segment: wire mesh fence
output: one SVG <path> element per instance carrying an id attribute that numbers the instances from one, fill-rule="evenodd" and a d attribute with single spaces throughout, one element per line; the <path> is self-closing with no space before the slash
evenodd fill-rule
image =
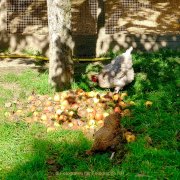
<path id="1" fill-rule="evenodd" d="M 31 32 L 31 29 L 38 29 L 43 28 L 48 26 L 47 13 L 47 7 L 46 0 L 7 0 L 7 29 L 9 33 L 21 33 L 19 34 Z"/>
<path id="2" fill-rule="evenodd" d="M 162 33 L 167 32 L 180 33 L 180 15 L 179 11 L 180 1 L 178 0 L 165 0 L 161 2 L 157 0 L 94 0 L 72 0 L 71 15 L 71 26 L 73 35 L 96 35 L 98 31 L 98 23 L 102 23 L 98 17 L 99 10 L 104 10 L 105 17 L 105 21 L 101 27 L 105 27 L 105 34 L 114 34 L 122 31 L 129 32 L 138 33 L 142 31 L 137 30 L 143 30 L 142 32 L 149 33 Z M 47 5 L 46 0 L 7 0 L 7 29 L 9 33 L 33 33 L 44 28 L 47 29 L 48 25 L 47 10 Z M 101 7 L 103 3 L 103 7 Z"/>

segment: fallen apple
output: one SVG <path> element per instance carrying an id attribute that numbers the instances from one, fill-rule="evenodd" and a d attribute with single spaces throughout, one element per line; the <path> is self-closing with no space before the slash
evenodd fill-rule
<path id="1" fill-rule="evenodd" d="M 122 113 L 122 116 L 131 116 L 131 111 L 129 109 L 125 109 Z"/>
<path id="2" fill-rule="evenodd" d="M 33 112 L 33 116 L 37 117 L 39 114 L 39 112 L 35 111 Z"/>
<path id="3" fill-rule="evenodd" d="M 87 116 L 88 119 L 94 119 L 95 117 L 95 113 L 93 112 L 89 112 Z"/>
<path id="4" fill-rule="evenodd" d="M 60 124 L 59 123 L 55 121 L 54 123 L 54 127 L 60 127 Z"/>
<path id="5" fill-rule="evenodd" d="M 72 104 L 71 107 L 73 110 L 77 110 L 79 106 L 76 102 L 75 104 Z"/>
<path id="6" fill-rule="evenodd" d="M 102 113 L 96 113 L 95 116 L 95 120 L 99 121 L 103 119 L 104 117 Z"/>
<path id="7" fill-rule="evenodd" d="M 71 121 L 69 124 L 68 122 L 68 127 L 72 128 L 74 125 Z"/>
<path id="8" fill-rule="evenodd" d="M 46 114 L 42 114 L 41 116 L 41 120 L 44 121 L 48 120 L 47 119 L 47 118 Z"/>
<path id="9" fill-rule="evenodd" d="M 104 125 L 104 121 L 103 120 L 99 120 L 98 122 L 97 120 L 97 125 L 101 127 Z"/>
<path id="10" fill-rule="evenodd" d="M 115 107 L 114 112 L 119 113 L 121 113 L 121 111 L 120 107 Z"/>
<path id="11" fill-rule="evenodd" d="M 74 113 L 74 111 L 69 111 L 68 114 L 70 117 L 73 117 Z"/>
<path id="12" fill-rule="evenodd" d="M 32 101 L 36 99 L 35 98 L 34 96 L 29 96 L 28 99 L 29 103 L 30 102 Z"/>
<path id="13" fill-rule="evenodd" d="M 55 102 L 59 102 L 60 101 L 60 97 L 59 94 L 55 94 L 54 96 L 54 100 Z"/>
<path id="14" fill-rule="evenodd" d="M 57 116 L 58 115 L 62 114 L 63 110 L 59 109 L 57 109 L 56 112 Z"/>
<path id="15" fill-rule="evenodd" d="M 135 135 L 130 132 L 129 133 L 128 131 L 124 133 L 125 138 L 128 143 L 131 142 L 135 141 L 136 138 Z"/>
<path id="16" fill-rule="evenodd" d="M 88 121 L 88 125 L 90 126 L 95 125 L 95 120 L 92 119 Z"/>
<path id="17" fill-rule="evenodd" d="M 54 127 L 48 127 L 47 130 L 47 132 L 51 132 L 56 130 L 56 128 Z"/>
<path id="18" fill-rule="evenodd" d="M 104 118 L 110 115 L 109 114 L 108 112 L 104 112 L 103 115 Z"/>
<path id="19" fill-rule="evenodd" d="M 114 101 L 118 101 L 119 97 L 119 94 L 114 94 L 112 97 L 112 98 Z"/>
<path id="20" fill-rule="evenodd" d="M 121 99 L 123 99 L 129 95 L 126 93 L 122 93 L 121 95 Z"/>
<path id="21" fill-rule="evenodd" d="M 123 109 L 127 108 L 127 104 L 123 101 L 121 101 L 117 104 L 120 104 L 118 105 L 122 107 L 122 109 Z"/>
<path id="22" fill-rule="evenodd" d="M 5 117 L 10 117 L 11 115 L 11 113 L 10 112 L 6 112 L 4 113 Z"/>
<path id="23" fill-rule="evenodd" d="M 137 104 L 133 101 L 130 101 L 129 104 L 131 106 L 133 106 Z"/>
<path id="24" fill-rule="evenodd" d="M 61 107 L 62 109 L 66 109 L 69 105 L 68 101 L 66 100 L 62 100 L 61 103 Z"/>
<path id="25" fill-rule="evenodd" d="M 45 104 L 45 106 L 51 106 L 52 104 L 52 102 L 50 101 L 46 101 Z"/>
<path id="26" fill-rule="evenodd" d="M 146 104 L 145 102 L 146 107 L 151 107 L 153 103 L 150 101 L 146 101 Z"/>
<path id="27" fill-rule="evenodd" d="M 36 107 L 33 105 L 32 107 L 31 105 L 30 111 L 32 112 L 36 111 Z"/>
<path id="28" fill-rule="evenodd" d="M 87 92 L 86 95 L 91 98 L 95 97 L 97 94 L 97 92 L 91 91 L 89 92 Z"/>
<path id="29" fill-rule="evenodd" d="M 93 101 L 96 105 L 99 101 L 100 100 L 96 97 L 95 98 L 94 96 Z"/>

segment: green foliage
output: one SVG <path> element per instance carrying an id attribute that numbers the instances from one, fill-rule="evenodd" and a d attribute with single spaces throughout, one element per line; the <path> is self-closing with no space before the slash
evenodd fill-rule
<path id="1" fill-rule="evenodd" d="M 6 54 L 10 54 L 10 50 L 7 48 L 1 48 L 0 51 L 0 53 Z"/>
<path id="2" fill-rule="evenodd" d="M 23 49 L 22 52 L 23 54 L 33 56 L 41 56 L 42 54 L 43 53 L 38 50 L 30 49 Z"/>
<path id="3" fill-rule="evenodd" d="M 91 79 L 93 75 L 97 75 L 101 70 L 103 66 L 103 64 L 99 63 L 95 62 L 97 63 L 90 63 L 86 66 L 85 70 L 86 71 L 77 76 L 75 76 L 75 80 L 77 87 L 82 89 L 86 91 L 89 91 L 93 89 L 98 89 L 97 83 L 92 81 L 92 79 Z M 74 87 L 74 82 L 73 85 Z"/>

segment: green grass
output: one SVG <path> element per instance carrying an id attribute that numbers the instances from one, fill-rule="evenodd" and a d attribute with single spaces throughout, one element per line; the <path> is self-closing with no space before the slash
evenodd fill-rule
<path id="1" fill-rule="evenodd" d="M 14 179 L 18 180 L 27 179 L 48 179 L 48 175 L 52 179 L 134 179 L 171 179 L 175 180 L 180 178 L 179 169 L 180 155 L 178 150 L 180 134 L 179 129 L 180 125 L 179 121 L 180 117 L 179 114 L 180 102 L 179 98 L 180 86 L 180 52 L 168 50 L 154 53 L 136 53 L 133 55 L 134 67 L 136 73 L 136 77 L 134 82 L 125 88 L 129 95 L 126 100 L 132 100 L 137 104 L 131 108 L 133 116 L 124 118 L 122 122 L 125 127 L 133 130 L 137 136 L 137 141 L 126 145 L 128 151 L 121 164 L 109 160 L 110 154 L 108 153 L 95 155 L 91 157 L 85 156 L 84 152 L 90 147 L 92 142 L 86 139 L 81 132 L 74 132 L 62 130 L 55 132 L 47 133 L 45 127 L 36 123 L 30 125 L 20 121 L 16 122 L 10 122 L 4 116 L 4 103 L 12 100 L 16 93 L 13 90 L 0 87 L 0 107 L 2 107 L 0 111 L 0 132 L 1 136 L 0 141 L 0 178 L 9 180 Z M 0 77 L 0 83 L 18 83 L 20 98 L 25 99 L 28 93 L 34 91 L 40 94 L 51 94 L 55 91 L 47 84 L 48 75 L 47 72 L 40 74 L 33 71 L 27 71 L 19 75 L 9 74 Z M 91 88 L 79 73 L 73 84 L 73 88 L 77 88 L 81 84 L 86 90 L 90 90 Z M 144 104 L 147 100 L 152 101 L 153 105 L 147 109 Z M 46 164 L 49 159 L 54 161 L 54 164 Z M 59 169 L 59 174 L 52 170 L 57 168 Z M 94 90 L 101 90 L 95 86 Z M 47 174 L 49 169 L 52 174 Z"/>

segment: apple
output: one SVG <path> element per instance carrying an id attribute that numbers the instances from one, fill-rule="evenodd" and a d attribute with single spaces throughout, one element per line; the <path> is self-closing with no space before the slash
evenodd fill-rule
<path id="1" fill-rule="evenodd" d="M 114 101 L 118 101 L 119 98 L 119 94 L 114 94 L 112 98 Z"/>
<path id="2" fill-rule="evenodd" d="M 41 105 L 43 103 L 39 100 L 38 100 L 36 101 L 35 101 L 34 105 L 37 107 Z"/>
<path id="3" fill-rule="evenodd" d="M 38 122 L 39 118 L 36 116 L 34 116 L 33 119 L 34 122 Z"/>
<path id="4" fill-rule="evenodd" d="M 90 119 L 94 119 L 95 115 L 94 112 L 89 112 L 87 116 L 89 120 Z"/>
<path id="5" fill-rule="evenodd" d="M 121 95 L 121 99 L 123 99 L 127 96 L 129 95 L 126 93 L 122 93 Z"/>
<path id="6" fill-rule="evenodd" d="M 121 113 L 121 111 L 120 107 L 115 107 L 114 112 L 119 113 Z"/>
<path id="7" fill-rule="evenodd" d="M 29 117 L 27 117 L 26 120 L 27 123 L 32 123 L 33 121 L 33 119 Z"/>
<path id="8" fill-rule="evenodd" d="M 61 103 L 61 107 L 66 109 L 69 105 L 68 101 L 66 100 L 62 100 Z"/>
<path id="9" fill-rule="evenodd" d="M 145 107 L 149 107 L 152 106 L 153 103 L 150 101 L 146 101 L 145 105 L 147 106 Z"/>
<path id="10" fill-rule="evenodd" d="M 31 106 L 30 111 L 33 112 L 37 109 L 36 108 L 33 104 L 33 106 Z"/>
<path id="11" fill-rule="evenodd" d="M 96 97 L 95 98 L 94 96 L 93 101 L 96 105 L 99 101 L 100 100 Z"/>
<path id="12" fill-rule="evenodd" d="M 91 125 L 90 124 L 89 129 L 93 130 L 97 127 L 95 125 Z"/>
<path id="13" fill-rule="evenodd" d="M 121 101 L 118 103 L 120 107 L 121 106 L 123 109 L 127 108 L 128 105 L 123 101 Z"/>
<path id="14" fill-rule="evenodd" d="M 74 113 L 74 111 L 69 111 L 68 114 L 70 117 L 73 117 Z"/>
<path id="15" fill-rule="evenodd" d="M 59 115 L 57 120 L 60 121 L 66 121 L 67 120 L 67 116 L 65 115 L 61 115 L 63 114 Z"/>
<path id="16" fill-rule="evenodd" d="M 76 102 L 75 104 L 72 104 L 71 107 L 73 110 L 77 110 L 79 106 Z"/>
<path id="17" fill-rule="evenodd" d="M 18 109 L 16 112 L 17 114 L 21 114 L 23 112 L 22 109 Z"/>
<path id="18" fill-rule="evenodd" d="M 74 92 L 78 95 L 84 95 L 85 92 L 81 89 L 78 89 Z"/>
<path id="19" fill-rule="evenodd" d="M 11 115 L 11 113 L 10 112 L 6 112 L 4 113 L 5 117 L 10 117 Z"/>
<path id="20" fill-rule="evenodd" d="M 52 126 L 53 127 L 48 127 L 47 130 L 47 132 L 51 132 L 56 130 L 56 128 Z"/>
<path id="21" fill-rule="evenodd" d="M 28 97 L 28 100 L 29 102 L 35 100 L 35 97 L 31 95 L 31 96 Z"/>
<path id="22" fill-rule="evenodd" d="M 104 125 L 104 121 L 103 120 L 99 120 L 97 123 L 98 126 L 103 126 Z"/>
<path id="23" fill-rule="evenodd" d="M 47 118 L 46 114 L 42 114 L 41 116 L 41 120 L 44 121 L 48 120 L 47 119 Z"/>
<path id="24" fill-rule="evenodd" d="M 54 96 L 54 100 L 55 102 L 59 102 L 60 101 L 60 97 L 59 94 L 55 94 Z"/>
<path id="25" fill-rule="evenodd" d="M 44 112 L 49 112 L 49 111 L 48 107 L 44 107 Z"/>
<path id="26" fill-rule="evenodd" d="M 60 127 L 60 124 L 58 122 L 54 122 L 54 126 L 56 127 Z"/>
<path id="27" fill-rule="evenodd" d="M 130 101 L 129 104 L 131 106 L 133 106 L 137 104 L 133 101 Z"/>
<path id="28" fill-rule="evenodd" d="M 33 116 L 37 117 L 39 114 L 39 112 L 35 111 L 33 112 Z"/>
<path id="29" fill-rule="evenodd" d="M 72 128 L 74 125 L 71 121 L 69 124 L 68 122 L 68 127 Z"/>
<path id="30" fill-rule="evenodd" d="M 95 125 L 95 120 L 92 119 L 88 121 L 88 125 L 90 126 Z"/>
<path id="31" fill-rule="evenodd" d="M 135 141 L 136 138 L 135 135 L 130 132 L 129 133 L 128 131 L 124 133 L 125 138 L 128 143 L 131 142 Z"/>
<path id="32" fill-rule="evenodd" d="M 52 102 L 50 101 L 46 101 L 45 104 L 45 106 L 51 106 L 52 104 Z"/>
<path id="33" fill-rule="evenodd" d="M 103 119 L 104 117 L 102 113 L 96 113 L 95 116 L 95 120 L 99 121 Z"/>
<path id="34" fill-rule="evenodd" d="M 97 94 L 97 92 L 91 91 L 89 92 L 87 92 L 86 95 L 91 98 L 95 97 Z"/>
<path id="35" fill-rule="evenodd" d="M 60 115 L 63 111 L 61 109 L 57 109 L 56 112 L 57 115 Z"/>
<path id="36" fill-rule="evenodd" d="M 129 109 L 125 109 L 122 114 L 124 116 L 131 116 L 131 113 Z"/>
<path id="37" fill-rule="evenodd" d="M 77 125 L 79 126 L 83 126 L 84 124 L 84 122 L 80 120 L 77 120 Z"/>
<path id="38" fill-rule="evenodd" d="M 103 115 L 104 118 L 110 115 L 109 114 L 108 112 L 104 112 Z"/>
<path id="39" fill-rule="evenodd" d="M 87 112 L 90 113 L 88 112 L 93 112 L 95 110 L 92 108 L 87 108 Z"/>

